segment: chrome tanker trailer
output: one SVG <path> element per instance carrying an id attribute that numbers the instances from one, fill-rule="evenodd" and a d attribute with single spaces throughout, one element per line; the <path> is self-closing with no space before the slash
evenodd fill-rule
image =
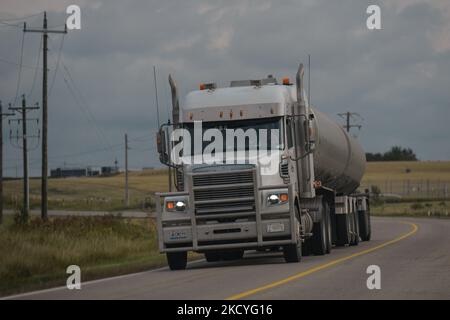
<path id="1" fill-rule="evenodd" d="M 172 94 L 173 116 L 172 123 L 162 125 L 156 138 L 161 162 L 169 166 L 175 190 L 156 194 L 156 209 L 159 249 L 166 254 L 170 269 L 185 269 L 188 251 L 204 253 L 207 261 L 241 259 L 246 250 L 282 250 L 286 262 L 299 262 L 302 255 L 321 255 L 329 253 L 333 246 L 357 245 L 359 241 L 369 241 L 371 235 L 368 193 L 356 192 L 365 170 L 365 154 L 358 142 L 331 118 L 309 105 L 303 87 L 303 65 L 300 65 L 294 85 L 286 77 L 279 83 L 272 75 L 265 79 L 232 81 L 229 87 L 218 89 L 215 83 L 200 84 L 200 90 L 190 92 L 180 107 L 176 83 L 168 76 Z"/>

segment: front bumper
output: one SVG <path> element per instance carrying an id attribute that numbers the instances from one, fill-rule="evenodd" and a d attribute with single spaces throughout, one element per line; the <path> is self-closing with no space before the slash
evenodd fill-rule
<path id="1" fill-rule="evenodd" d="M 256 197 L 254 215 L 249 219 L 239 219 L 239 213 L 235 213 L 236 221 L 224 221 L 219 218 L 224 215 L 215 215 L 219 219 L 206 222 L 204 222 L 206 216 L 209 220 L 213 215 L 204 215 L 200 216 L 196 214 L 195 206 L 191 205 L 185 214 L 173 214 L 165 212 L 160 205 L 166 197 L 188 196 L 191 201 L 193 197 L 189 192 L 157 193 L 156 198 L 158 241 L 160 252 L 201 251 L 240 248 L 244 249 L 261 248 L 296 243 L 296 234 L 294 230 L 295 223 L 294 192 L 292 185 L 278 185 L 256 188 L 255 193 Z M 266 207 L 262 205 L 261 196 L 268 190 L 276 190 L 288 188 L 289 200 L 287 204 L 281 207 Z"/>

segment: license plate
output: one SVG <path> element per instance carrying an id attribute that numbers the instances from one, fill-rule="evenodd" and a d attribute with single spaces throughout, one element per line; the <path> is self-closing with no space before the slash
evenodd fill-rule
<path id="1" fill-rule="evenodd" d="M 272 223 L 267 225 L 267 232 L 272 233 L 279 232 L 283 232 L 284 230 L 284 224 L 282 223 Z"/>
<path id="2" fill-rule="evenodd" d="M 186 239 L 187 237 L 186 232 L 182 231 L 170 231 L 169 235 L 169 239 L 172 240 L 177 240 Z"/>

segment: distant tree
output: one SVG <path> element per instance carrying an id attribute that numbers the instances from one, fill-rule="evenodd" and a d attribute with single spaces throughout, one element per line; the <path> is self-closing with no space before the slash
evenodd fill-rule
<path id="1" fill-rule="evenodd" d="M 418 160 L 414 152 L 409 148 L 403 148 L 399 146 L 393 146 L 391 149 L 383 154 L 379 153 L 366 153 L 366 160 L 369 161 L 416 161 Z"/>
<path id="2" fill-rule="evenodd" d="M 369 161 L 383 161 L 383 155 L 380 153 L 366 153 L 366 160 Z"/>

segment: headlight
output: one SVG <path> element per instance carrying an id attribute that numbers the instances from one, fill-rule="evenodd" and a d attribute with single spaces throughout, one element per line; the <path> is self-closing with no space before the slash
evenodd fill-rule
<path id="1" fill-rule="evenodd" d="M 178 211 L 185 211 L 186 207 L 186 203 L 182 201 L 177 201 L 175 204 L 175 209 Z"/>
<path id="2" fill-rule="evenodd" d="M 174 199 L 176 200 L 167 200 L 165 203 L 165 207 L 167 211 L 175 212 L 174 211 L 182 212 L 186 211 L 187 207 L 187 201 L 179 199 Z"/>
<path id="3" fill-rule="evenodd" d="M 273 205 L 282 204 L 287 202 L 289 197 L 287 193 L 272 193 L 274 194 L 269 194 L 267 198 L 267 201 L 269 205 Z"/>

